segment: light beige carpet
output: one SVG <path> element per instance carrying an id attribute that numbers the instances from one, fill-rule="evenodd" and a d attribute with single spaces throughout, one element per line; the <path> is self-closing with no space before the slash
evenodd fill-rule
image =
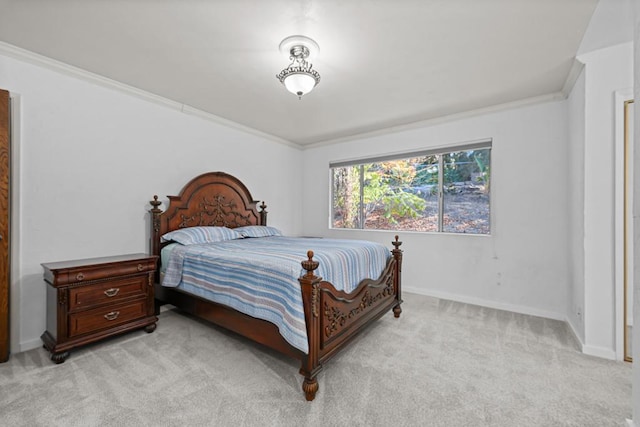
<path id="1" fill-rule="evenodd" d="M 162 313 L 155 333 L 135 332 L 72 352 L 65 364 L 52 365 L 44 348 L 13 355 L 8 363 L 0 365 L 0 425 L 5 426 L 317 426 L 623 426 L 631 414 L 631 365 L 586 356 L 579 353 L 564 323 L 405 293 L 402 317 L 395 319 L 389 312 L 328 364 L 318 378 L 320 389 L 314 402 L 305 402 L 302 392 L 299 364 L 222 330 L 170 310 Z"/>

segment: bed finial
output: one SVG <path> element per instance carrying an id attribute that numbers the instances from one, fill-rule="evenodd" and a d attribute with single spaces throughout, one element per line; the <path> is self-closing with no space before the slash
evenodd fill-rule
<path id="1" fill-rule="evenodd" d="M 153 198 L 155 199 L 149 202 L 153 207 L 150 211 L 152 215 L 152 226 L 154 233 L 158 233 L 160 224 L 159 223 L 159 216 L 163 211 L 158 207 L 162 204 L 161 203 L 158 199 L 158 195 L 154 195 Z"/>
<path id="2" fill-rule="evenodd" d="M 400 250 L 399 247 L 404 242 L 400 241 L 399 240 L 399 236 L 397 235 L 395 235 L 395 241 L 390 242 L 392 243 L 392 245 L 396 248 L 393 250 Z"/>
<path id="3" fill-rule="evenodd" d="M 154 194 L 153 199 L 155 199 L 149 202 L 152 206 L 153 206 L 152 211 L 155 212 L 160 210 L 159 207 L 161 204 L 162 203 L 158 200 L 158 196 Z"/>
<path id="4" fill-rule="evenodd" d="M 267 206 L 263 200 L 261 204 L 259 207 L 259 212 L 261 225 L 266 226 L 267 224 L 267 216 L 268 212 L 266 210 Z"/>
<path id="5" fill-rule="evenodd" d="M 302 267 L 307 271 L 306 276 L 311 277 L 313 276 L 313 271 L 318 268 L 319 264 L 319 262 L 313 260 L 314 253 L 311 249 L 307 253 L 308 259 L 301 262 Z"/>

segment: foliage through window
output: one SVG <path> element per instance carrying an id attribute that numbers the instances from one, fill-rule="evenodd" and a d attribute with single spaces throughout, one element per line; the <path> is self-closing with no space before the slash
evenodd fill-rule
<path id="1" fill-rule="evenodd" d="M 331 164 L 332 180 L 332 228 L 420 231 L 483 234 L 490 234 L 490 213 L 491 141 L 456 147 L 452 150 L 429 150 L 409 154 L 401 158 L 382 158 L 372 159 L 367 162 L 341 162 Z"/>

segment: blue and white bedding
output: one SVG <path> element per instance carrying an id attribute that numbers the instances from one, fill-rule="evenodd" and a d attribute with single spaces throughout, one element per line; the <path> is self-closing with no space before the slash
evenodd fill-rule
<path id="1" fill-rule="evenodd" d="M 320 262 L 315 274 L 330 282 L 339 290 L 351 293 L 364 278 L 378 278 L 383 271 L 390 256 L 389 250 L 382 245 L 374 242 L 352 240 L 295 238 L 278 236 L 256 238 L 248 238 L 211 243 L 190 245 L 170 244 L 163 249 L 163 263 L 166 267 L 162 286 L 176 287 L 184 291 L 233 308 L 250 316 L 269 321 L 276 325 L 287 343 L 308 354 L 308 344 L 299 278 L 305 272 L 300 265 L 309 249 L 314 250 L 314 260 Z"/>

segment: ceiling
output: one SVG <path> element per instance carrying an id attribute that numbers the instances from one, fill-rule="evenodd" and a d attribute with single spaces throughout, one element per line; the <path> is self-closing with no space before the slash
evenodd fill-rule
<path id="1" fill-rule="evenodd" d="M 0 41 L 51 58 L 302 146 L 333 141 L 422 121 L 560 92 L 568 78 L 580 43 L 598 0 L 163 0 L 0 0 Z M 312 63 L 323 79 L 315 90 L 300 100 L 283 88 L 275 75 L 290 62 L 278 50 L 279 43 L 287 36 L 301 34 L 315 39 L 321 50 Z"/>

